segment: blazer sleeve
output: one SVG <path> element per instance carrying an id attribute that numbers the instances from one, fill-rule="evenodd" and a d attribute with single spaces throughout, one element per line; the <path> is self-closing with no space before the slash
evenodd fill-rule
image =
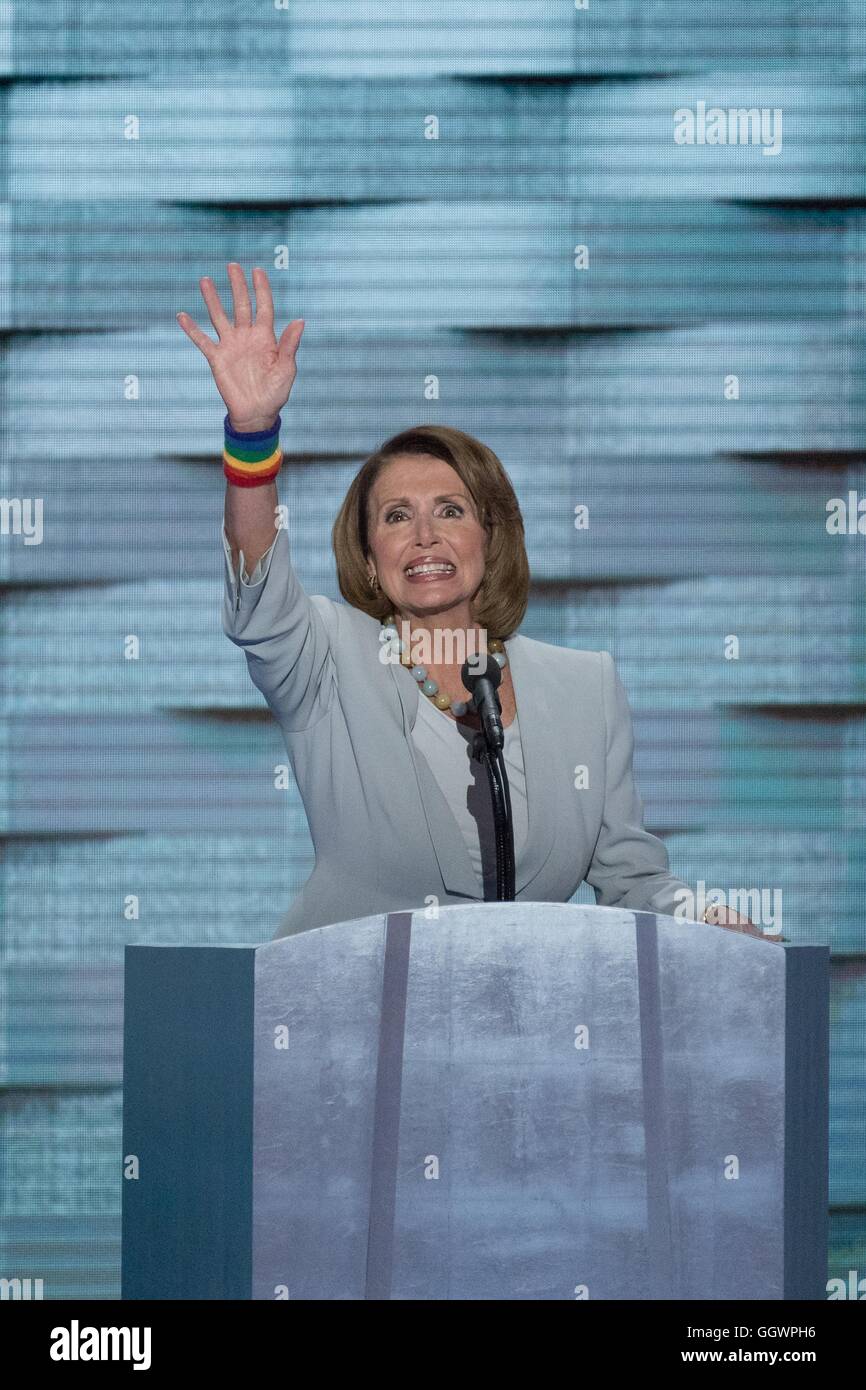
<path id="1" fill-rule="evenodd" d="M 240 552 L 237 575 L 232 567 L 231 550 L 223 521 L 221 530 L 225 561 L 225 582 L 222 611 L 222 627 L 229 639 L 244 651 L 251 679 L 280 723 L 290 731 L 305 729 L 327 712 L 335 686 L 335 666 L 329 629 L 322 607 L 330 601 L 306 594 L 292 566 L 287 530 L 280 528 L 270 548 L 254 568 L 252 576 L 247 578 L 244 556 Z"/>
<path id="2" fill-rule="evenodd" d="M 597 904 L 683 916 L 683 902 L 691 907 L 692 891 L 687 884 L 670 873 L 667 851 L 663 842 L 643 827 L 643 803 L 636 789 L 632 768 L 634 742 L 632 718 L 627 697 L 610 652 L 600 652 L 604 715 L 606 728 L 605 793 L 601 828 L 585 880 L 593 887 Z"/>

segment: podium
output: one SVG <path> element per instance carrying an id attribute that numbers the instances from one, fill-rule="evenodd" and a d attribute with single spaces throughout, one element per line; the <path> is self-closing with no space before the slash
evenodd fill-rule
<path id="1" fill-rule="evenodd" d="M 365 917 L 254 946 L 128 946 L 125 967 L 122 1298 L 131 1299 L 405 1300 L 824 1299 L 827 1273 L 829 948 L 771 943 L 719 927 L 650 913 L 549 903 L 475 903 Z"/>

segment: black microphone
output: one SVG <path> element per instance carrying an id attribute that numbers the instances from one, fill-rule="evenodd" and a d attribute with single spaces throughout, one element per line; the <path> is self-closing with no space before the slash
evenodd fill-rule
<path id="1" fill-rule="evenodd" d="M 502 669 L 490 653 L 479 653 L 470 660 L 465 661 L 461 670 L 461 680 L 474 699 L 475 709 L 479 715 L 488 745 L 497 752 L 503 747 L 504 735 L 501 720 L 501 707 L 497 691 L 502 679 Z"/>

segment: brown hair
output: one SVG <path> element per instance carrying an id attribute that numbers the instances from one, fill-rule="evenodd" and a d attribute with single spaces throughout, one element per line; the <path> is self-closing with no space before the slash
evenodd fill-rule
<path id="1" fill-rule="evenodd" d="M 487 558 L 483 580 L 473 603 L 473 619 L 490 634 L 505 640 L 516 632 L 525 614 L 531 577 L 525 548 L 523 519 L 513 487 L 498 457 L 486 445 L 458 429 L 434 424 L 414 426 L 393 436 L 365 461 L 350 485 L 333 526 L 332 537 L 340 592 L 349 604 L 380 620 L 390 613 L 392 605 L 381 589 L 373 592 L 369 583 L 369 505 L 372 488 L 384 465 L 397 456 L 429 454 L 450 464 L 462 480 L 474 502 L 478 517 L 488 534 Z"/>

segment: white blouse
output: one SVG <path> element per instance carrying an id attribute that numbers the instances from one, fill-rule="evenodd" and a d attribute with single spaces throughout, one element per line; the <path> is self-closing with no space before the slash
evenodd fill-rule
<path id="1" fill-rule="evenodd" d="M 424 755 L 461 829 L 479 885 L 479 893 L 488 901 L 496 897 L 496 857 L 492 805 L 487 772 L 483 764 L 471 757 L 475 731 L 460 724 L 437 708 L 428 697 L 419 691 L 419 709 L 412 733 L 416 745 Z M 528 822 L 525 772 L 517 715 L 505 730 L 503 752 L 511 799 L 516 867 L 528 836 Z"/>

